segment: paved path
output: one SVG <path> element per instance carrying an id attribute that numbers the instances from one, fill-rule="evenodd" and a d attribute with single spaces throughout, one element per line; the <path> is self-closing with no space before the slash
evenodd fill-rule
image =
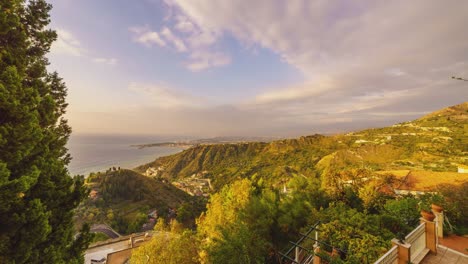
<path id="1" fill-rule="evenodd" d="M 468 238 L 466 237 L 459 236 L 455 235 L 451 235 L 449 236 L 442 238 L 444 239 L 439 239 L 439 244 L 446 247 L 450 248 L 466 255 L 468 255 Z"/>
<path id="2" fill-rule="evenodd" d="M 134 246 L 135 247 L 139 246 L 143 240 L 149 241 L 152 236 L 150 231 L 149 236 L 144 233 L 134 234 L 125 236 L 121 236 L 115 239 L 110 239 L 106 241 L 98 242 L 93 245 L 85 251 L 85 264 L 89 264 L 93 258 L 94 259 L 99 260 L 103 258 L 107 258 L 107 254 L 119 251 L 130 248 L 129 239 L 133 236 Z"/>
<path id="3" fill-rule="evenodd" d="M 122 236 L 114 230 L 109 226 L 105 224 L 96 224 L 91 227 L 90 231 L 95 233 L 98 232 L 103 233 L 110 237 L 111 238 L 116 238 Z"/>
<path id="4" fill-rule="evenodd" d="M 439 246 L 437 250 L 437 255 L 435 255 L 431 253 L 426 256 L 421 263 L 424 264 L 468 264 L 468 256 L 453 250 L 447 248 L 442 246 L 443 247 Z"/>
<path id="5" fill-rule="evenodd" d="M 86 250 L 85 255 L 85 264 L 90 264 L 92 258 L 93 259 L 99 260 L 103 258 L 107 258 L 107 254 L 129 248 L 128 241 L 129 240 L 124 240 L 122 241 L 121 241 L 105 245 L 93 248 Z"/>

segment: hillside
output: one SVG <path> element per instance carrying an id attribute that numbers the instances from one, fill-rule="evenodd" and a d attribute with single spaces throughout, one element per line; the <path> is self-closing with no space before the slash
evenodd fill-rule
<path id="1" fill-rule="evenodd" d="M 183 202 L 188 200 L 189 196 L 171 185 L 164 182 L 155 180 L 144 176 L 132 170 L 121 169 L 119 170 L 110 170 L 105 173 L 92 174 L 87 178 L 86 182 L 91 189 L 96 191 L 95 195 L 102 197 L 105 202 L 111 204 L 117 204 L 123 201 L 142 202 L 153 207 L 160 207 L 164 206 L 169 207 L 175 207 Z"/>
<path id="2" fill-rule="evenodd" d="M 468 102 L 464 102 L 464 103 L 457 105 L 445 108 L 431 113 L 417 120 L 418 121 L 422 121 L 439 120 L 444 118 L 449 119 L 456 121 L 459 121 L 464 122 L 468 121 Z"/>
<path id="3" fill-rule="evenodd" d="M 312 177 L 318 175 L 325 177 L 324 173 L 355 168 L 365 168 L 372 171 L 409 170 L 446 171 L 454 173 L 457 169 L 457 164 L 467 164 L 468 140 L 468 102 L 443 109 L 427 115 L 411 122 L 407 122 L 384 128 L 370 129 L 343 135 L 326 136 L 316 135 L 303 137 L 296 139 L 279 140 L 268 143 L 252 143 L 205 145 L 200 145 L 174 155 L 160 158 L 151 163 L 136 168 L 138 172 L 145 173 L 149 167 L 154 170 L 157 177 L 175 181 L 191 176 L 211 179 L 215 190 L 237 178 L 250 177 L 262 178 L 267 183 L 279 187 L 293 175 L 303 175 L 307 177 Z"/>
<path id="4" fill-rule="evenodd" d="M 147 221 L 147 216 L 150 212 L 157 211 L 158 216 L 166 217 L 170 208 L 177 208 L 185 204 L 198 202 L 195 198 L 180 190 L 165 181 L 161 181 L 146 177 L 132 170 L 120 169 L 110 169 L 104 173 L 92 173 L 86 180 L 86 184 L 90 190 L 90 194 L 88 198 L 77 210 L 77 222 L 102 223 L 106 223 L 112 225 L 115 229 L 124 234 L 134 232 L 141 230 L 142 225 Z"/>
<path id="5" fill-rule="evenodd" d="M 386 127 L 330 136 L 314 135 L 269 142 L 251 142 L 216 144 L 200 144 L 174 155 L 159 158 L 134 170 L 111 169 L 105 173 L 91 174 L 86 183 L 93 191 L 89 199 L 78 211 L 82 221 L 111 223 L 112 227 L 123 233 L 131 233 L 140 230 L 151 218 L 147 214 L 157 209 L 157 214 L 167 220 L 175 218 L 190 230 L 184 231 L 186 245 L 177 244 L 170 256 L 189 247 L 209 248 L 212 242 L 228 249 L 218 256 L 237 251 L 230 246 L 236 243 L 247 245 L 263 258 L 281 250 L 309 226 L 321 220 L 325 243 L 347 249 L 354 245 L 361 245 L 349 251 L 345 259 L 360 259 L 350 263 L 371 263 L 390 248 L 390 239 L 409 232 L 419 223 L 419 211 L 438 199 L 446 209 L 446 216 L 453 225 L 448 232 L 460 234 L 468 233 L 466 210 L 466 196 L 468 189 L 468 174 L 457 173 L 457 168 L 467 164 L 467 103 L 447 108 L 413 121 Z M 432 192 L 418 197 L 405 195 L 416 191 Z M 235 253 L 242 256 L 248 253 Z"/>
<path id="6" fill-rule="evenodd" d="M 275 185 L 295 174 L 302 174 L 313 176 L 314 172 L 313 164 L 319 161 L 324 155 L 337 150 L 347 148 L 349 143 L 345 137 L 342 141 L 335 140 L 339 137 L 327 137 L 319 135 L 276 141 L 269 143 L 242 143 L 236 144 L 202 145 L 191 148 L 175 155 L 160 158 L 153 162 L 135 169 L 143 174 L 149 168 L 158 168 L 157 177 L 168 178 L 172 181 L 192 176 L 207 178 L 211 179 L 215 190 L 238 178 L 255 176 Z"/>

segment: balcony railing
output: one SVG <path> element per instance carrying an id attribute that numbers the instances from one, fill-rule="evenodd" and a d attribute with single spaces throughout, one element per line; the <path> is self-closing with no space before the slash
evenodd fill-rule
<path id="1" fill-rule="evenodd" d="M 422 223 L 410 233 L 405 238 L 406 243 L 411 244 L 411 262 L 413 262 L 426 247 L 425 224 L 426 223 Z"/>
<path id="2" fill-rule="evenodd" d="M 386 253 L 378 259 L 375 263 L 376 264 L 396 264 L 398 261 L 398 246 L 395 245 Z"/>
<path id="3" fill-rule="evenodd" d="M 436 222 L 421 219 L 421 224 L 412 231 L 405 237 L 404 241 L 400 241 L 397 239 L 392 240 L 393 247 L 376 261 L 374 264 L 385 264 L 408 263 L 408 262 L 415 263 L 419 263 L 429 251 L 436 253 L 437 251 L 437 227 Z M 439 213 L 437 217 L 443 217 Z"/>

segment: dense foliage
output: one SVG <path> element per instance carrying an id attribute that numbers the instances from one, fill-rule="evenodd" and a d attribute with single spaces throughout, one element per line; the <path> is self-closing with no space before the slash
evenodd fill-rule
<path id="1" fill-rule="evenodd" d="M 97 188 L 104 202 L 108 204 L 117 203 L 128 200 L 133 202 L 146 201 L 150 202 L 152 206 L 175 206 L 188 199 L 189 195 L 168 183 L 149 178 L 130 170 L 123 169 L 115 170 L 114 171 L 110 170 L 104 173 L 92 173 L 86 180 L 87 185 L 92 188 Z"/>
<path id="2" fill-rule="evenodd" d="M 343 138 L 343 142 L 339 142 L 333 138 L 317 135 L 298 138 L 276 141 L 269 143 L 247 143 L 212 145 L 203 145 L 192 148 L 175 155 L 159 158 L 155 162 L 141 166 L 136 169 L 142 172 L 147 168 L 162 166 L 164 170 L 162 176 L 170 179 L 187 177 L 205 171 L 209 173 L 205 176 L 212 179 L 212 184 L 215 190 L 219 190 L 227 184 L 241 178 L 250 177 L 254 175 L 258 178 L 264 178 L 265 183 L 279 188 L 281 183 L 286 181 L 292 176 L 299 173 L 309 176 L 315 175 L 314 165 L 324 156 L 334 151 L 348 147 L 352 139 Z"/>
<path id="3" fill-rule="evenodd" d="M 352 206 L 363 204 L 356 193 L 346 202 L 330 202 L 332 198 L 320 189 L 320 185 L 316 180 L 299 177 L 294 178 L 288 183 L 292 191 L 288 194 L 279 192 L 248 179 L 239 180 L 225 187 L 211 197 L 206 213 L 202 214 L 198 220 L 197 233 L 187 230 L 175 233 L 167 230 L 164 234 L 158 233 L 148 245 L 144 245 L 134 253 L 134 259 L 144 260 L 144 255 L 152 259 L 159 259 L 163 256 L 177 256 L 184 252 L 189 263 L 279 263 L 281 253 L 291 246 L 288 242 L 297 240 L 300 233 L 313 224 L 320 220 L 319 231 L 322 249 L 330 251 L 335 247 L 343 252 L 342 260 L 348 263 L 371 263 L 389 248 L 391 239 L 407 233 L 415 227 L 417 223 L 409 223 L 402 219 L 397 211 L 405 210 L 418 214 L 418 203 L 407 204 L 407 200 L 417 199 L 412 197 L 396 200 L 392 199 L 382 200 L 381 210 L 373 213 Z M 182 242 L 186 245 L 191 245 L 189 253 L 182 247 L 177 247 L 173 240 L 179 238 L 185 232 Z M 178 263 L 170 257 L 166 257 L 165 263 Z M 313 242 L 308 246 L 312 247 Z"/>
<path id="4" fill-rule="evenodd" d="M 86 184 L 87 188 L 93 190 L 95 196 L 87 199 L 80 205 L 76 211 L 77 217 L 75 222 L 94 224 L 105 223 L 110 225 L 121 234 L 128 234 L 142 231 L 142 227 L 148 220 L 148 213 L 155 211 L 162 217 L 166 217 L 168 210 L 172 208 L 177 209 L 177 214 L 175 217 L 188 227 L 194 226 L 196 217 L 204 210 L 205 202 L 203 198 L 197 197 L 193 197 L 175 187 L 166 181 L 147 177 L 131 170 L 111 168 L 105 172 L 91 173 L 86 180 Z"/>
<path id="5" fill-rule="evenodd" d="M 443 227 L 449 232 L 453 232 L 457 234 L 462 235 L 468 234 L 468 182 L 463 183 L 465 184 L 459 185 L 453 185 L 449 184 L 443 185 L 439 187 L 439 191 L 445 198 L 445 202 L 442 204 L 445 209 L 447 220 L 448 218 L 447 225 Z"/>
<path id="6" fill-rule="evenodd" d="M 81 236 L 74 240 L 74 232 L 72 218 L 74 209 L 86 194 L 80 177 L 71 178 L 66 167 L 71 159 L 65 147 L 71 130 L 63 116 L 67 106 L 65 99 L 67 92 L 65 84 L 57 73 L 48 73 L 46 67 L 49 61 L 45 57 L 57 35 L 53 30 L 48 29 L 50 5 L 43 0 L 0 0 L 0 263 L 79 263 L 83 261 L 82 254 L 90 239 L 86 231 L 90 229 L 85 226 Z"/>
<path id="7" fill-rule="evenodd" d="M 155 231 L 158 231 L 153 235 L 153 239 L 149 243 L 142 246 L 132 252 L 132 258 L 131 263 L 140 264 L 157 264 L 161 263 L 176 264 L 193 264 L 198 263 L 198 254 L 199 240 L 195 237 L 195 233 L 191 230 L 183 229 L 176 220 L 171 221 L 169 225 L 165 224 L 164 220 L 160 219 L 155 227 Z"/>
<path id="8" fill-rule="evenodd" d="M 312 225 L 319 222 L 319 237 L 322 253 L 338 248 L 339 258 L 333 259 L 332 263 L 372 263 L 390 247 L 390 240 L 395 237 L 401 239 L 418 225 L 421 209 L 426 209 L 435 202 L 444 207 L 450 223 L 446 231 L 460 233 L 466 232 L 467 178 L 456 174 L 457 164 L 466 164 L 466 131 L 468 116 L 468 102 L 413 121 L 389 127 L 327 137 L 318 135 L 268 143 L 248 143 L 198 146 L 172 156 L 160 158 L 149 164 L 136 168 L 142 172 L 149 167 L 162 168 L 159 178 L 178 179 L 200 174 L 211 179 L 215 188 L 207 206 L 207 210 L 198 219 L 195 234 L 191 231 L 183 238 L 184 244 L 193 246 L 186 257 L 192 263 L 278 263 L 283 252 L 290 247 L 289 241 L 295 241 Z M 407 178 L 414 175 L 424 175 L 431 179 L 435 177 L 457 177 L 461 183 L 446 178 L 455 185 L 428 185 L 429 191 L 440 193 L 419 196 L 405 195 L 395 195 L 395 189 L 413 185 Z M 134 256 L 134 260 L 143 260 L 142 252 L 152 260 L 160 256 L 169 256 L 183 250 L 165 246 L 170 243 L 158 238 L 152 240 L 149 246 L 142 246 Z M 175 239 L 181 235 L 167 230 L 165 236 Z M 174 259 L 166 258 L 165 263 L 176 263 Z M 306 246 L 312 248 L 313 240 Z"/>

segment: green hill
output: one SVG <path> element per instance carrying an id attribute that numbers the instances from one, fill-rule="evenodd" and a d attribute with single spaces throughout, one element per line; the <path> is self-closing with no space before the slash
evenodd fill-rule
<path id="1" fill-rule="evenodd" d="M 243 177 L 253 177 L 263 178 L 268 182 L 275 185 L 294 174 L 314 175 L 314 165 L 325 155 L 337 150 L 347 148 L 348 140 L 344 136 L 342 141 L 336 140 L 341 137 L 327 137 L 319 135 L 276 141 L 269 143 L 247 143 L 212 145 L 200 145 L 174 155 L 160 158 L 151 163 L 135 168 L 143 174 L 148 168 L 161 168 L 157 176 L 173 180 L 182 179 L 194 175 L 210 178 L 215 190 L 236 179 Z"/>
<path id="2" fill-rule="evenodd" d="M 457 164 L 467 164 L 466 154 L 468 146 L 468 102 L 443 109 L 427 115 L 411 122 L 406 122 L 383 128 L 369 129 L 342 135 L 326 136 L 319 135 L 307 136 L 296 139 L 290 139 L 275 141 L 268 143 L 248 143 L 205 145 L 200 145 L 174 155 L 160 158 L 150 163 L 141 166 L 135 169 L 143 174 L 148 168 L 159 168 L 158 177 L 174 181 L 193 176 L 211 179 L 214 189 L 219 190 L 222 186 L 239 178 L 249 177 L 262 178 L 266 183 L 279 187 L 293 175 L 301 175 L 308 177 L 323 175 L 324 170 L 329 171 L 348 170 L 354 168 L 365 168 L 371 171 L 378 171 L 412 169 L 435 171 L 456 171 Z"/>
<path id="3" fill-rule="evenodd" d="M 138 202 L 142 202 L 147 205 L 153 207 L 175 207 L 188 200 L 190 196 L 184 192 L 167 183 L 146 177 L 132 170 L 121 169 L 119 170 L 110 170 L 105 173 L 92 174 L 86 179 L 86 183 L 90 186 L 90 188 L 98 191 L 98 196 L 101 196 L 104 201 L 109 204 L 117 204 L 125 201 Z"/>
<path id="4" fill-rule="evenodd" d="M 431 113 L 417 120 L 422 122 L 427 121 L 436 121 L 436 122 L 445 119 L 452 120 L 458 122 L 468 122 L 468 102 L 465 102 L 458 105 L 456 105 L 439 110 Z"/>
<path id="5" fill-rule="evenodd" d="M 77 211 L 76 223 L 88 222 L 93 224 L 98 223 L 105 223 L 109 224 L 119 232 L 123 234 L 141 231 L 142 225 L 148 221 L 147 214 L 153 211 L 157 211 L 159 217 L 166 218 L 170 208 L 178 208 L 189 205 L 194 213 L 189 217 L 185 216 L 184 220 L 192 223 L 204 207 L 204 203 L 197 198 L 191 196 L 175 187 L 166 181 L 162 181 L 144 176 L 132 170 L 120 169 L 110 169 L 103 173 L 92 173 L 86 180 L 86 184 L 90 190 L 90 195 L 86 201 L 80 205 Z"/>

